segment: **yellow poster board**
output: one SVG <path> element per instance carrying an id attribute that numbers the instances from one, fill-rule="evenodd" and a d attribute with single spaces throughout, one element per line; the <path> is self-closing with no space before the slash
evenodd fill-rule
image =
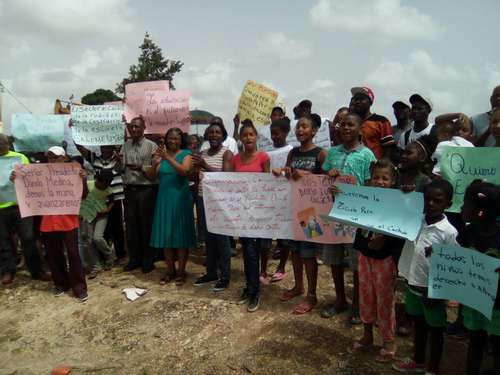
<path id="1" fill-rule="evenodd" d="M 238 110 L 240 120 L 250 119 L 256 127 L 270 123 L 271 112 L 275 104 L 279 93 L 265 86 L 254 81 L 248 80 L 243 90 L 239 101 Z"/>

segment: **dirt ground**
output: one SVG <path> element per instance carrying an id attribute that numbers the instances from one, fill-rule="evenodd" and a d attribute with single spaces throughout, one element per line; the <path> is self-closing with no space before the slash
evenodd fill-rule
<path id="1" fill-rule="evenodd" d="M 319 296 L 320 306 L 311 313 L 301 317 L 290 313 L 296 301 L 284 303 L 279 301 L 278 296 L 285 288 L 291 287 L 293 281 L 290 263 L 286 279 L 280 283 L 263 287 L 261 309 L 251 314 L 235 303 L 244 282 L 241 254 L 232 260 L 233 278 L 230 290 L 215 295 L 209 287 L 195 288 L 192 284 L 203 271 L 202 257 L 193 255 L 188 266 L 188 281 L 182 288 L 174 285 L 159 286 L 158 280 L 164 271 L 163 262 L 158 262 L 156 270 L 146 276 L 139 272 L 123 273 L 119 266 L 88 282 L 90 299 L 82 305 L 67 295 L 56 297 L 52 296 L 52 284 L 32 281 L 25 271 L 20 271 L 13 286 L 0 288 L 0 375 L 13 374 L 19 375 L 48 374 L 53 367 L 62 364 L 73 366 L 72 374 L 148 374 L 396 374 L 388 365 L 377 364 L 373 359 L 379 347 L 365 354 L 351 355 L 346 350 L 354 338 L 361 334 L 361 326 L 352 327 L 347 322 L 347 313 L 329 320 L 319 317 L 320 308 L 331 300 L 333 290 L 329 269 L 320 265 Z M 446 338 L 445 353 L 441 368 L 444 375 L 463 374 L 466 342 Z M 134 302 L 127 301 L 120 290 L 133 286 L 147 288 L 149 293 Z M 398 338 L 398 356 L 407 356 L 411 351 L 410 340 Z M 270 270 L 274 271 L 277 261 L 271 261 Z"/>

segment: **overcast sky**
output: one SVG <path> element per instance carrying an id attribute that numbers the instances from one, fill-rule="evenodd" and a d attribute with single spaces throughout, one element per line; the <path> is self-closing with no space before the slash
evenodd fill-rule
<path id="1" fill-rule="evenodd" d="M 277 90 L 289 113 L 297 102 L 305 98 L 313 100 L 313 111 L 330 118 L 337 108 L 348 103 L 352 86 L 367 85 L 375 91 L 374 111 L 393 119 L 391 103 L 396 100 L 405 100 L 416 91 L 434 101 L 434 115 L 449 111 L 461 111 L 470 115 L 489 109 L 489 96 L 493 87 L 500 84 L 500 50 L 498 46 L 500 4 L 498 0 L 467 1 L 463 0 L 355 0 L 313 0 L 194 1 L 64 0 L 0 0 L 0 80 L 34 112 L 51 114 L 55 98 L 80 97 L 98 88 L 115 89 L 116 83 L 126 76 L 130 65 L 136 63 L 145 31 L 149 32 L 166 57 L 184 61 L 184 69 L 173 79 L 177 88 L 192 90 L 191 107 L 203 109 L 222 116 L 229 125 L 236 110 L 238 98 L 246 80 L 251 79 L 268 85 Z M 4 122 L 10 123 L 10 114 L 26 111 L 4 92 Z"/>

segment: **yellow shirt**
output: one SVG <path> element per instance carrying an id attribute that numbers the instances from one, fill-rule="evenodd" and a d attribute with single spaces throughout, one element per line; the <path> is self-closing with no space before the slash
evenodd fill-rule
<path id="1" fill-rule="evenodd" d="M 0 156 L 1 157 L 16 157 L 21 159 L 22 164 L 29 164 L 29 159 L 23 154 L 17 152 L 11 151 L 10 150 L 7 154 Z M 17 202 L 0 202 L 0 209 L 6 208 L 12 206 L 17 205 Z"/>

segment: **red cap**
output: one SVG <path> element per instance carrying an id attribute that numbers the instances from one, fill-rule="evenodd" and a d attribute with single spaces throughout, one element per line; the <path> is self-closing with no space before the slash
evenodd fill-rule
<path id="1" fill-rule="evenodd" d="M 351 88 L 351 92 L 352 96 L 353 96 L 357 94 L 362 94 L 368 96 L 372 104 L 374 101 L 374 93 L 372 89 L 368 87 L 364 86 L 365 87 L 355 87 Z"/>

